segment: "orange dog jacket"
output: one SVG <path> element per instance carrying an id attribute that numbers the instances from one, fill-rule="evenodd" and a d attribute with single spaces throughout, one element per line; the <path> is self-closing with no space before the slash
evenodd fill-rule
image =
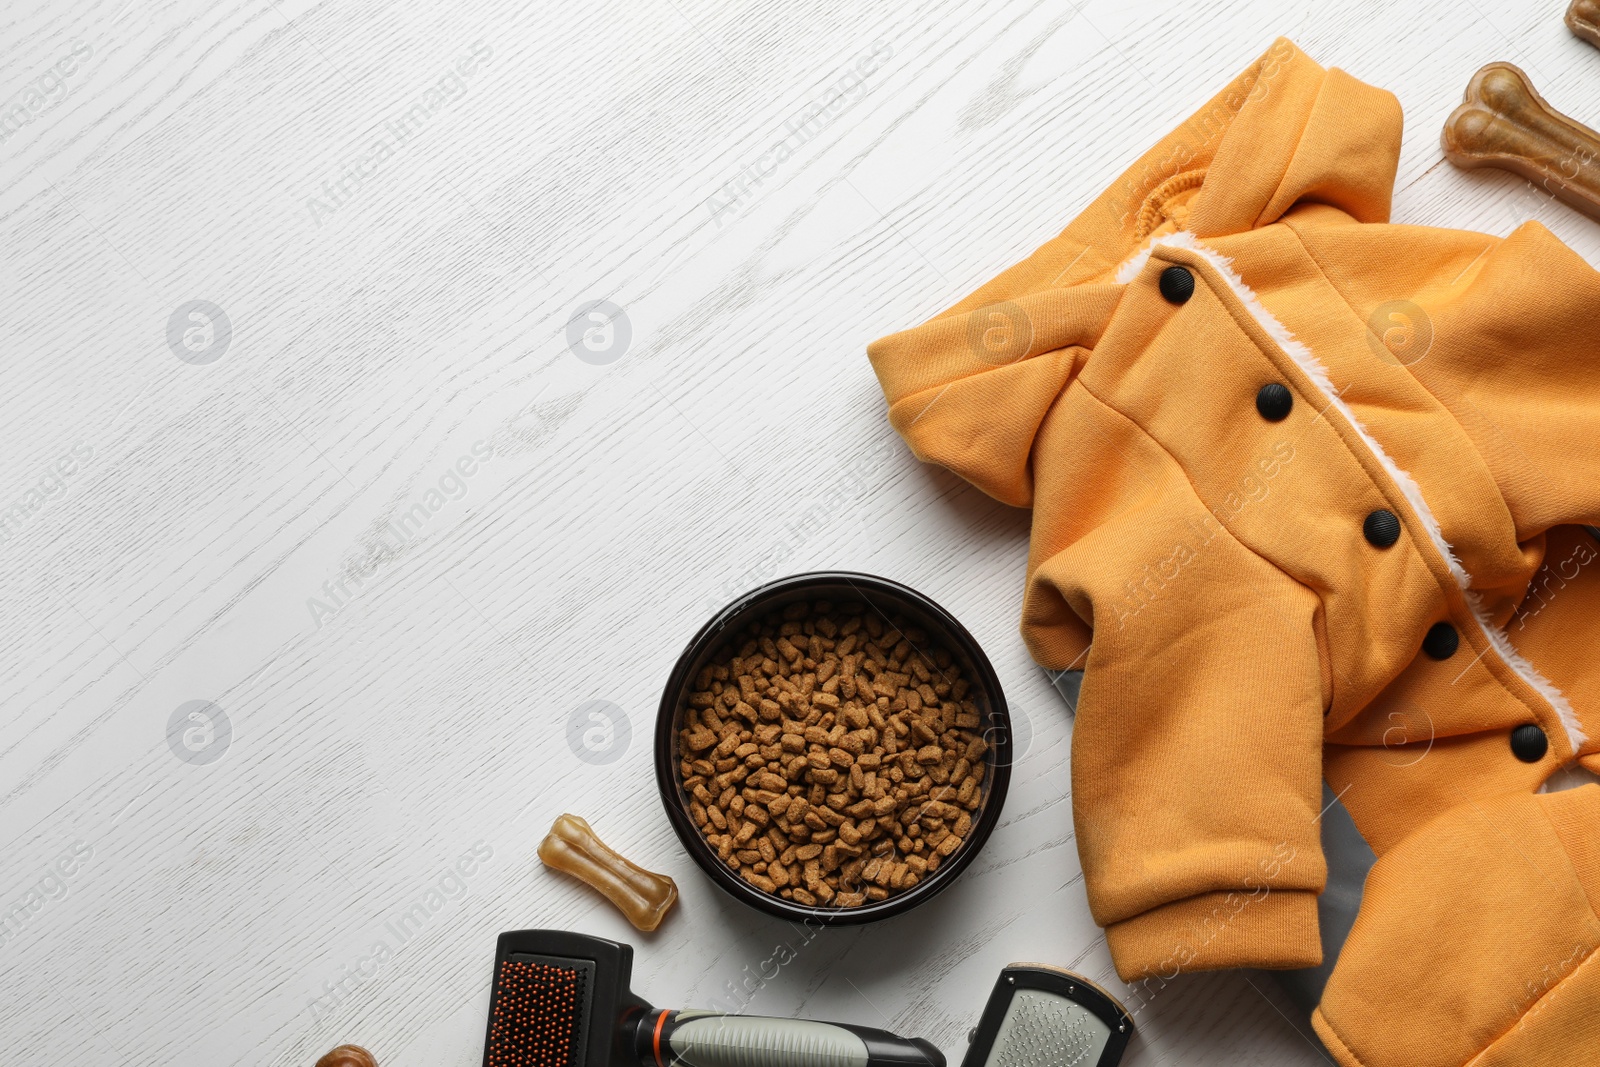
<path id="1" fill-rule="evenodd" d="M 1073 814 L 1090 906 L 1126 981 L 1218 967 L 1304 968 L 1321 960 L 1316 901 L 1327 876 L 1318 838 L 1324 776 L 1377 854 L 1359 915 L 1312 1021 L 1340 1062 L 1386 1067 L 1569 1063 L 1593 1056 L 1600 1025 L 1600 786 L 1543 792 L 1554 772 L 1577 765 L 1600 771 L 1600 544 L 1582 526 L 1600 522 L 1600 275 L 1535 222 L 1505 237 L 1388 223 L 1402 121 L 1395 97 L 1314 62 L 1284 40 L 1143 157 L 1058 236 L 944 313 L 869 346 L 894 426 L 920 458 L 948 467 L 1000 501 L 1033 511 L 1021 634 L 1040 665 L 1085 670 L 1072 747 Z"/>

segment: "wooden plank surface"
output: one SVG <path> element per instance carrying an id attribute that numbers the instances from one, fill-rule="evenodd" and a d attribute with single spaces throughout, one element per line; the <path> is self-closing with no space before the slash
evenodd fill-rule
<path id="1" fill-rule="evenodd" d="M 723 998 L 797 932 L 722 898 L 681 853 L 654 795 L 648 740 L 659 690 L 680 648 L 715 606 L 766 578 L 815 568 L 861 569 L 910 583 L 949 607 L 985 643 L 1029 738 L 1001 825 L 964 880 L 928 907 L 877 927 L 819 934 L 745 1000 L 749 1012 L 841 1019 L 929 1037 L 956 1059 L 1000 965 L 1020 957 L 1071 965 L 1121 992 L 1085 901 L 1069 815 L 1069 718 L 1016 636 L 1028 518 L 915 461 L 890 433 L 863 346 L 950 303 L 1051 235 L 1133 159 L 1284 33 L 1318 59 L 1397 92 L 1408 115 L 1395 218 L 1503 233 L 1532 217 L 1599 262 L 1600 230 L 1518 179 L 1443 164 L 1437 132 L 1475 68 L 1497 58 L 1520 63 L 1551 103 L 1590 123 L 1600 119 L 1600 53 L 1568 36 L 1557 0 L 1349 0 L 1188 3 L 935 0 L 908 4 L 368 4 L 14 0 L 0 16 L 0 88 L 13 119 L 0 143 L 0 508 L 5 510 L 0 661 L 0 982 L 6 1063 L 304 1065 L 345 1040 L 371 1047 L 386 1067 L 478 1064 L 493 938 L 502 929 L 551 924 L 634 942 L 640 993 L 687 1006 Z M 1287 1001 L 1262 974 L 1182 976 L 1141 1007 L 1133 1065 L 1325 1063 Z M 533 850 L 554 815 L 581 812 L 622 852 L 679 880 L 684 899 L 659 934 L 640 938 L 590 892 L 539 870 Z M 593 699 L 620 708 L 630 737 L 611 763 L 584 763 L 566 743 L 568 716 Z M 629 343 L 610 363 L 577 359 L 565 331 L 578 307 L 602 299 L 623 309 Z M 193 701 L 211 709 L 213 762 L 178 743 Z"/>

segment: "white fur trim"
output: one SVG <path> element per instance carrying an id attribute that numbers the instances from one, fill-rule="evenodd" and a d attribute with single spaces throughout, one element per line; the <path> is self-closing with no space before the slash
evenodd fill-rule
<path id="1" fill-rule="evenodd" d="M 1150 257 L 1155 241 L 1148 242 L 1118 267 L 1114 273 L 1114 280 L 1120 284 L 1128 284 L 1143 268 Z"/>
<path id="2" fill-rule="evenodd" d="M 1587 740 L 1575 713 L 1565 695 L 1514 648 L 1507 637 L 1490 619 L 1479 596 L 1471 587 L 1471 579 L 1445 539 L 1439 525 L 1415 480 L 1397 465 L 1359 421 L 1332 384 L 1321 361 L 1267 310 L 1253 291 L 1235 271 L 1230 260 L 1199 242 L 1191 232 L 1181 231 L 1154 240 L 1118 268 L 1115 280 L 1127 284 L 1143 267 L 1157 244 L 1186 249 L 1200 256 L 1218 272 L 1260 326 L 1304 372 L 1361 439 L 1401 491 L 1444 560 L 1492 648 L 1516 674 L 1549 703 L 1561 721 L 1574 752 Z"/>

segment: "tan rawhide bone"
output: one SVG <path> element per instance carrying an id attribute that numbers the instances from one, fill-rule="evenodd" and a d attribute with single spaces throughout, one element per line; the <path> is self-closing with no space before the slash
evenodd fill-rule
<path id="1" fill-rule="evenodd" d="M 576 877 L 607 897 L 641 931 L 654 931 L 678 897 L 677 887 L 670 877 L 645 870 L 623 857 L 601 841 L 586 821 L 572 814 L 563 814 L 556 819 L 550 832 L 538 847 L 538 856 L 545 865 Z"/>
<path id="2" fill-rule="evenodd" d="M 1495 62 L 1482 67 L 1469 82 L 1463 102 L 1447 119 L 1440 140 L 1449 161 L 1462 168 L 1494 167 L 1514 172 L 1587 215 L 1600 220 L 1600 134 L 1552 109 L 1534 89 L 1524 73 L 1511 63 Z"/>
<path id="3" fill-rule="evenodd" d="M 1570 31 L 1576 36 L 1600 48 L 1600 0 L 1573 0 L 1565 15 L 1565 22 Z"/>

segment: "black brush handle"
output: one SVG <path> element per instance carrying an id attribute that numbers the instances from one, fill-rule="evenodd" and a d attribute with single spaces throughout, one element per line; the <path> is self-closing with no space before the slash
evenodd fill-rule
<path id="1" fill-rule="evenodd" d="M 947 1067 L 940 1049 L 923 1039 L 906 1039 L 886 1031 L 846 1024 L 709 1012 L 654 1009 L 644 1014 L 638 1025 L 636 1047 L 642 1067 Z"/>

